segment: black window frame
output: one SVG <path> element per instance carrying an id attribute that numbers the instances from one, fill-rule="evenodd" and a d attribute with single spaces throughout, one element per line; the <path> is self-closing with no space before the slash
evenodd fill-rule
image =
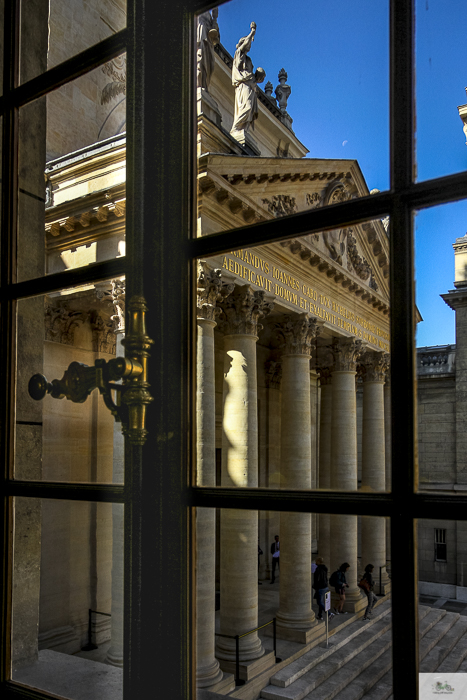
<path id="1" fill-rule="evenodd" d="M 390 0 L 390 191 L 199 239 L 195 236 L 195 74 L 193 42 L 196 13 L 218 4 L 194 0 L 128 0 L 128 28 L 18 87 L 18 0 L 5 0 L 4 54 L 14 60 L 4 62 L 4 87 L 0 102 L 2 118 L 2 204 L 0 381 L 2 474 L 4 513 L 2 528 L 4 552 L 2 616 L 3 624 L 0 686 L 9 697 L 47 698 L 47 694 L 23 688 L 9 680 L 12 499 L 16 496 L 118 502 L 125 503 L 125 643 L 124 698 L 144 697 L 157 681 L 160 697 L 195 698 L 194 639 L 194 508 L 203 507 L 387 516 L 391 521 L 392 568 L 392 598 L 394 609 L 405 613 L 393 616 L 394 697 L 418 697 L 418 647 L 416 529 L 419 518 L 466 519 L 463 496 L 417 493 L 415 393 L 413 211 L 467 197 L 467 172 L 414 183 L 414 0 Z M 195 259 L 243 247 L 262 244 L 390 215 L 392 491 L 384 494 L 280 491 L 195 487 L 193 473 L 193 382 L 195 319 L 192 285 Z M 150 433 L 146 446 L 128 448 L 124 486 L 63 484 L 13 481 L 12 476 L 13 455 L 15 326 L 16 300 L 27 297 L 127 273 L 127 295 L 143 294 L 149 303 L 148 334 L 156 340 L 148 369 L 154 401 L 148 412 Z M 18 283 L 15 276 L 17 225 L 17 120 L 20 107 L 113 58 L 126 49 L 128 69 L 127 118 L 127 258 L 92 265 L 85 269 Z M 154 678 L 155 663 L 161 672 Z"/>
<path id="2" fill-rule="evenodd" d="M 444 528 L 434 528 L 434 559 L 438 562 L 447 563 L 447 549 L 446 534 L 447 530 Z"/>

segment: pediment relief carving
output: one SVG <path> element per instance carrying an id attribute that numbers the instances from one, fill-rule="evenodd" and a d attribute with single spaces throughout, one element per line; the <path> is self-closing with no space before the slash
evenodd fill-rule
<path id="1" fill-rule="evenodd" d="M 295 197 L 287 195 L 275 195 L 270 198 L 263 198 L 262 202 L 267 208 L 269 213 L 273 215 L 276 218 L 296 213 L 298 210 Z"/>

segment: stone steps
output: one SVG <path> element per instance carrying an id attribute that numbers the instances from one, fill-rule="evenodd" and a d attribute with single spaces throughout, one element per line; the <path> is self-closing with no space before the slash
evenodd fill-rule
<path id="1" fill-rule="evenodd" d="M 350 628 L 339 630 L 330 639 L 330 645 L 328 649 L 322 645 L 315 647 L 291 664 L 275 674 L 270 680 L 270 684 L 262 690 L 261 697 L 267 700 L 363 700 L 392 700 L 392 650 L 390 600 L 375 608 L 373 613 L 374 619 L 367 623 L 356 618 Z M 444 610 L 419 606 L 420 656 L 420 673 L 467 671 L 467 618 Z"/>
<path id="2" fill-rule="evenodd" d="M 273 676 L 269 685 L 261 691 L 261 697 L 270 700 L 286 699 L 291 700 L 301 700 L 312 691 L 317 692 L 317 688 L 328 679 L 336 675 L 339 670 L 371 645 L 377 642 L 379 637 L 390 631 L 390 602 L 388 601 L 373 612 L 374 618 L 369 623 L 356 620 L 354 630 L 349 633 L 348 627 L 338 632 L 330 638 L 330 647 L 317 646 L 297 660 Z M 367 663 L 372 663 L 369 655 Z M 381 648 L 381 654 L 385 649 Z"/>

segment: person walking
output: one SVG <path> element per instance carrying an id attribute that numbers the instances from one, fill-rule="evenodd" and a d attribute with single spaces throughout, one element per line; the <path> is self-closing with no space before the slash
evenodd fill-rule
<path id="1" fill-rule="evenodd" d="M 343 608 L 345 601 L 345 589 L 349 586 L 346 581 L 346 573 L 350 567 L 350 563 L 344 562 L 336 572 L 336 579 L 335 590 L 339 597 L 339 601 L 337 605 L 334 609 L 334 614 L 347 614 L 347 612 L 343 610 Z"/>
<path id="2" fill-rule="evenodd" d="M 365 568 L 365 572 L 359 585 L 365 593 L 367 597 L 368 603 L 364 616 L 362 619 L 363 621 L 371 619 L 372 610 L 376 602 L 377 598 L 373 591 L 374 587 L 374 580 L 372 574 L 374 567 L 372 564 L 368 564 Z M 363 583 L 366 582 L 367 586 Z"/>
<path id="3" fill-rule="evenodd" d="M 325 593 L 329 590 L 328 583 L 328 570 L 324 563 L 323 558 L 319 557 L 316 560 L 316 567 L 313 573 L 313 588 L 315 591 L 314 598 L 316 599 L 318 607 L 318 613 L 317 620 L 323 621 L 323 612 L 325 612 Z M 330 620 L 334 617 L 333 613 L 330 614 Z"/>
<path id="4" fill-rule="evenodd" d="M 275 541 L 271 544 L 272 564 L 272 571 L 271 584 L 275 583 L 275 573 L 276 565 L 280 569 L 280 548 L 279 535 L 275 535 Z"/>

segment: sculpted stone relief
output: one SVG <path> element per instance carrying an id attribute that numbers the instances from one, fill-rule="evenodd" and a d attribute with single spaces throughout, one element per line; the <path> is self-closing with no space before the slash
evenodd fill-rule
<path id="1" fill-rule="evenodd" d="M 295 213 L 298 211 L 295 197 L 287 195 L 273 195 L 270 199 L 264 198 L 262 199 L 262 203 L 266 205 L 269 212 L 277 218 Z"/>

